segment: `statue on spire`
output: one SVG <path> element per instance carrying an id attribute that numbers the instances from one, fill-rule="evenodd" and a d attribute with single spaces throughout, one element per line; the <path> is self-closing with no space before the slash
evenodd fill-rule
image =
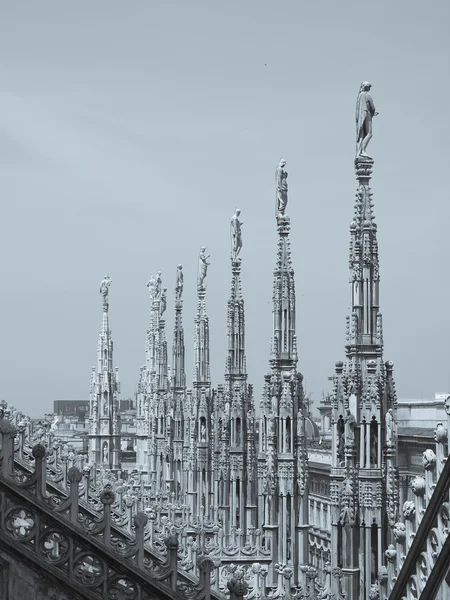
<path id="1" fill-rule="evenodd" d="M 198 288 L 204 288 L 204 280 L 207 275 L 207 269 L 210 264 L 206 261 L 211 255 L 206 256 L 205 251 L 206 253 L 206 249 L 203 245 L 200 250 L 199 256 L 198 273 Z"/>
<path id="2" fill-rule="evenodd" d="M 155 282 L 155 286 L 154 291 L 155 300 L 160 300 L 162 287 L 161 271 L 158 271 Z"/>
<path id="3" fill-rule="evenodd" d="M 160 317 L 162 317 L 167 307 L 167 288 L 164 288 L 161 294 L 160 307 Z"/>
<path id="4" fill-rule="evenodd" d="M 177 301 L 181 300 L 183 291 L 184 281 L 184 277 L 181 264 L 179 264 L 177 268 L 177 275 L 175 291 L 175 298 Z"/>
<path id="5" fill-rule="evenodd" d="M 285 169 L 286 163 L 285 159 L 281 159 L 278 166 L 276 171 L 277 193 L 277 216 L 284 216 L 288 200 L 288 189 L 287 180 L 288 174 Z"/>
<path id="6" fill-rule="evenodd" d="M 375 110 L 374 102 L 369 92 L 371 88 L 371 84 L 366 81 L 361 84 L 356 103 L 356 136 L 357 150 L 356 157 L 363 157 L 371 160 L 371 157 L 366 154 L 366 149 L 372 137 L 372 118 L 379 114 Z"/>
<path id="7" fill-rule="evenodd" d="M 111 278 L 110 277 L 108 273 L 103 279 L 101 282 L 100 291 L 101 296 L 102 294 L 103 302 L 103 306 L 104 310 L 108 310 L 108 298 L 109 288 L 112 282 Z"/>
<path id="8" fill-rule="evenodd" d="M 151 301 L 152 301 L 155 293 L 155 289 L 156 281 L 154 276 L 151 276 L 149 281 L 146 284 L 149 291 L 149 293 Z"/>
<path id="9" fill-rule="evenodd" d="M 235 260 L 237 259 L 239 254 L 242 247 L 242 233 L 241 228 L 243 224 L 239 219 L 240 209 L 236 209 L 234 214 L 231 219 L 231 226 L 232 248 L 232 259 Z"/>
<path id="10" fill-rule="evenodd" d="M 181 298 L 183 294 L 183 286 L 184 280 L 183 269 L 183 265 L 178 265 L 177 270 L 177 282 L 175 286 L 175 300 L 181 300 Z"/>

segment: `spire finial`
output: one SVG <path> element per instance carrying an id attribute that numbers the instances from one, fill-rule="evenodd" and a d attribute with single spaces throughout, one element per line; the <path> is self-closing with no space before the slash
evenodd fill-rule
<path id="1" fill-rule="evenodd" d="M 379 114 L 375 110 L 374 102 L 370 94 L 371 84 L 365 81 L 361 83 L 356 103 L 356 160 L 361 160 L 372 161 L 371 157 L 366 154 L 366 149 L 372 137 L 372 118 Z"/>
<path id="2" fill-rule="evenodd" d="M 104 278 L 102 279 L 100 289 L 100 294 L 102 295 L 103 301 L 103 308 L 104 312 L 108 312 L 108 300 L 109 288 L 112 282 L 111 278 L 110 278 L 109 274 L 106 274 Z"/>
<path id="3" fill-rule="evenodd" d="M 240 213 L 241 213 L 240 209 L 236 208 L 231 220 L 230 226 L 231 230 L 231 239 L 232 243 L 231 258 L 234 263 L 238 258 L 238 256 L 242 248 L 242 232 L 241 228 L 243 224 L 239 219 Z"/>
<path id="4" fill-rule="evenodd" d="M 177 267 L 177 274 L 175 292 L 175 298 L 176 302 L 178 302 L 182 300 L 183 289 L 184 285 L 184 281 L 183 268 L 181 264 L 180 263 Z"/>
<path id="5" fill-rule="evenodd" d="M 278 166 L 276 172 L 277 199 L 276 217 L 281 217 L 285 215 L 288 199 L 288 189 L 287 180 L 288 174 L 285 169 L 286 163 L 285 159 L 281 158 Z"/>
<path id="6" fill-rule="evenodd" d="M 199 255 L 198 260 L 198 289 L 199 291 L 204 289 L 204 281 L 207 275 L 207 270 L 210 263 L 206 262 L 209 257 L 210 259 L 210 255 L 206 255 L 206 246 L 201 246 Z"/>

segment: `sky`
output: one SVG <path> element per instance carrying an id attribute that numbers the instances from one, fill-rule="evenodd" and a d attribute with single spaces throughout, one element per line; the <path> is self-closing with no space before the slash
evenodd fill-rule
<path id="1" fill-rule="evenodd" d="M 115 364 L 119 366 L 123 397 L 134 395 L 144 354 L 149 311 L 148 278 L 159 270 L 168 289 L 167 337 L 172 344 L 173 300 L 177 263 L 184 264 L 184 309 L 187 379 L 192 381 L 197 255 L 202 244 L 212 260 L 206 281 L 211 343 L 211 373 L 214 386 L 223 381 L 226 351 L 226 306 L 231 285 L 229 220 L 238 206 L 243 224 L 243 290 L 246 309 L 247 367 L 258 398 L 268 364 L 272 326 L 271 306 L 276 240 L 274 172 L 281 156 L 288 162 L 292 258 L 296 281 L 299 366 L 316 407 L 333 374 L 335 361 L 344 359 L 345 324 L 350 298 L 348 247 L 356 184 L 353 166 L 355 143 L 354 105 L 361 81 L 369 79 L 377 112 L 369 153 L 375 158 L 372 186 L 378 230 L 385 360 L 392 360 L 399 398 L 432 397 L 437 391 L 450 391 L 450 279 L 448 275 L 450 202 L 448 171 L 450 165 L 449 1 L 381 0 L 375 3 L 349 1 L 195 0 L 134 1 L 0 0 L 0 397 L 34 417 L 51 411 L 55 399 L 88 399 L 91 368 L 95 363 L 102 310 L 99 282 L 108 271 L 112 279 L 109 298 Z"/>

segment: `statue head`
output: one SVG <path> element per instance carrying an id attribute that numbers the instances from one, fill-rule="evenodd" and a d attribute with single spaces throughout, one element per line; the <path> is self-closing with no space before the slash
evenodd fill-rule
<path id="1" fill-rule="evenodd" d="M 286 166 L 286 160 L 282 158 L 280 161 L 279 166 L 282 167 Z"/>
<path id="2" fill-rule="evenodd" d="M 366 81 L 361 83 L 360 91 L 369 91 L 371 88 L 372 87 L 370 82 Z"/>
<path id="3" fill-rule="evenodd" d="M 204 253 L 206 251 L 206 247 L 205 246 L 201 246 L 200 251 L 202 253 Z"/>
<path id="4" fill-rule="evenodd" d="M 177 268 L 179 269 L 177 270 L 181 270 L 182 269 L 182 265 L 180 263 Z"/>
<path id="5" fill-rule="evenodd" d="M 237 217 L 238 216 L 239 216 L 241 212 L 240 209 L 236 209 L 235 213 Z"/>

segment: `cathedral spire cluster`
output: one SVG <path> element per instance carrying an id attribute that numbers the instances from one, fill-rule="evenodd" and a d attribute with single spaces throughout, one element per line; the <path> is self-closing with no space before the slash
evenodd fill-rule
<path id="1" fill-rule="evenodd" d="M 296 293 L 291 247 L 291 220 L 288 214 L 288 176 L 285 159 L 281 159 L 276 170 L 276 249 L 272 299 L 272 333 L 269 359 L 258 412 L 247 376 L 245 314 L 242 278 L 243 221 L 237 207 L 230 221 L 230 292 L 227 304 L 227 352 L 222 384 L 213 389 L 210 370 L 210 326 L 207 308 L 207 280 L 210 258 L 204 245 L 199 248 L 196 285 L 197 307 L 194 319 L 194 365 L 191 389 L 186 385 L 183 313 L 184 274 L 182 264 L 176 270 L 172 356 L 170 366 L 165 323 L 168 289 L 163 287 L 161 271 L 149 280 L 150 315 L 145 348 L 145 362 L 140 371 L 137 393 L 136 463 L 146 485 L 156 498 L 169 498 L 187 510 L 193 531 L 207 523 L 216 523 L 221 532 L 222 559 L 231 564 L 239 547 L 239 560 L 275 565 L 267 572 L 266 585 L 273 598 L 290 597 L 290 592 L 310 593 L 316 573 L 309 563 L 312 539 L 323 534 L 310 530 L 307 428 L 312 426 L 303 386 L 303 376 L 298 369 L 299 351 L 296 330 Z M 372 136 L 372 120 L 376 113 L 368 81 L 360 86 L 356 109 L 356 157 L 354 162 L 357 185 L 349 248 L 351 308 L 347 323 L 344 361 L 336 362 L 331 409 L 332 434 L 329 521 L 331 540 L 330 562 L 325 565 L 327 597 L 342 597 L 342 578 L 349 582 L 347 600 L 372 597 L 383 562 L 383 551 L 391 539 L 399 508 L 396 417 L 397 405 L 392 362 L 383 363 L 383 335 L 379 296 L 380 283 L 377 232 L 370 185 L 374 162 L 366 151 Z M 108 296 L 111 281 L 108 275 L 102 281 L 103 316 L 98 345 L 98 361 L 91 378 L 90 449 L 92 462 L 113 469 L 120 469 L 120 446 L 119 383 L 117 369 L 113 368 Z"/>

